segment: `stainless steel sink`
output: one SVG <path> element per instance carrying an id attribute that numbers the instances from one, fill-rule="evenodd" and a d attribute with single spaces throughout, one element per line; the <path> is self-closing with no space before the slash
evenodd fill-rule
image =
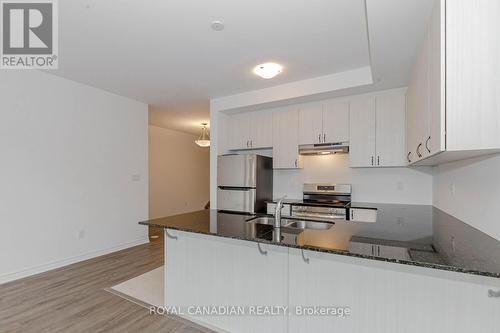
<path id="1" fill-rule="evenodd" d="M 257 217 L 246 221 L 248 222 L 246 223 L 254 223 L 258 224 L 273 225 L 274 227 L 274 223 L 275 221 L 273 217 Z"/>
<path id="2" fill-rule="evenodd" d="M 330 229 L 334 224 L 329 223 L 310 221 L 297 220 L 285 219 L 281 219 L 282 228 L 283 227 L 297 229 L 327 230 Z M 275 221 L 273 217 L 257 217 L 247 221 L 247 223 L 270 225 L 274 226 Z"/>
<path id="3" fill-rule="evenodd" d="M 309 221 L 297 220 L 298 221 L 293 221 L 289 223 L 284 225 L 284 227 L 290 228 L 301 229 L 324 230 L 328 230 L 334 225 L 330 223 L 318 222 Z"/>

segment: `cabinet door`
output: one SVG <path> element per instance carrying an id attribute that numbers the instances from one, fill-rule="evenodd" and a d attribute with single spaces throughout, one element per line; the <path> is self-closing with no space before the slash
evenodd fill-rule
<path id="1" fill-rule="evenodd" d="M 375 118 L 375 101 L 373 97 L 362 97 L 354 99 L 350 103 L 350 155 L 349 153 L 351 167 L 370 167 L 374 166 L 376 149 Z"/>
<path id="2" fill-rule="evenodd" d="M 407 155 L 412 163 L 420 160 L 425 157 L 425 143 L 429 135 L 429 56 L 429 46 L 428 33 L 426 33 L 422 49 L 418 55 L 413 71 L 408 91 L 408 110 L 407 133 Z"/>
<path id="3" fill-rule="evenodd" d="M 249 149 L 250 132 L 249 113 L 242 113 L 228 116 L 227 123 L 227 132 L 228 134 L 227 139 L 228 149 L 232 150 L 245 149 Z"/>
<path id="4" fill-rule="evenodd" d="M 323 105 L 320 103 L 312 103 L 310 104 L 304 104 L 299 106 L 299 144 L 314 144 L 323 142 L 323 131 L 322 126 L 323 118 Z"/>
<path id="5" fill-rule="evenodd" d="M 500 37 L 498 33 L 500 29 L 500 2 L 496 0 L 483 0 L 479 1 L 461 0 L 446 1 L 446 141 L 446 150 L 470 150 L 500 148 Z"/>
<path id="6" fill-rule="evenodd" d="M 445 42 L 444 5 L 444 1 L 436 1 L 432 14 L 429 26 L 428 35 L 430 45 L 429 58 L 429 124 L 428 137 L 426 138 L 424 150 L 426 156 L 430 156 L 434 155 L 445 150 L 445 56 L 445 52 L 444 48 Z"/>
<path id="7" fill-rule="evenodd" d="M 249 315 L 242 316 L 220 315 L 188 315 L 188 307 L 199 306 L 236 306 L 247 307 L 247 312 L 249 306 L 267 306 L 271 305 L 286 306 L 287 302 L 288 287 L 286 283 L 288 256 L 288 248 L 264 244 L 260 244 L 260 251 L 256 243 L 196 234 L 181 231 L 169 230 L 169 234 L 178 238 L 174 240 L 165 235 L 166 248 L 165 253 L 165 293 L 167 306 L 180 306 L 188 318 L 230 332 L 286 332 L 286 316 L 259 316 L 257 321 L 255 316 Z"/>
<path id="8" fill-rule="evenodd" d="M 406 166 L 405 155 L 405 117 L 406 101 L 404 93 L 400 92 L 395 92 L 378 95 L 376 98 L 376 158 L 375 165 L 380 166 L 389 167 Z"/>
<path id="9" fill-rule="evenodd" d="M 486 332 L 491 333 L 498 332 L 500 305 L 499 298 L 488 298 L 488 289 L 498 290 L 485 281 L 481 283 L 465 282 L 460 273 L 455 273 L 457 278 L 442 278 L 424 268 L 418 269 L 420 273 L 411 273 L 395 264 L 389 263 L 373 263 L 369 266 L 364 259 L 348 259 L 340 256 L 309 251 L 304 251 L 305 262 L 299 249 L 289 249 L 289 304 L 292 312 L 289 319 L 289 332 L 313 332 L 318 333 L 345 332 L 396 333 Z M 327 307 L 349 307 L 351 314 L 343 318 L 325 315 L 299 315 L 295 313 L 296 306 Z M 498 285 L 495 279 L 489 279 L 492 285 Z M 451 277 L 447 272 L 443 272 L 443 276 Z"/>
<path id="10" fill-rule="evenodd" d="M 299 111 L 296 109 L 286 109 L 276 110 L 273 114 L 273 168 L 278 169 L 291 169 L 300 168 L 300 157 L 298 153 L 299 137 L 298 133 L 299 121 Z"/>
<path id="11" fill-rule="evenodd" d="M 272 110 L 263 110 L 263 111 L 250 112 L 250 148 L 271 148 L 273 144 L 272 143 L 272 123 L 273 121 Z"/>
<path id="12" fill-rule="evenodd" d="M 325 104 L 325 107 L 323 113 L 323 124 L 324 142 L 334 143 L 341 142 L 349 142 L 349 105 L 347 101 L 330 101 Z"/>

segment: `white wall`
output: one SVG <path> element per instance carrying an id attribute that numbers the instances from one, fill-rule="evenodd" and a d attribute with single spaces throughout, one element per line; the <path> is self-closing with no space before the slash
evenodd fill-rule
<path id="1" fill-rule="evenodd" d="M 149 212 L 150 218 L 158 218 L 202 209 L 209 200 L 209 149 L 197 146 L 194 142 L 196 136 L 154 126 L 149 126 L 149 133 L 149 194 Z"/>
<path id="2" fill-rule="evenodd" d="M 353 193 L 352 200 L 358 202 L 394 203 L 407 204 L 419 204 L 432 205 L 432 169 L 427 167 L 413 168 L 349 168 L 349 155 L 303 156 L 303 170 L 274 170 L 274 194 L 275 198 L 286 195 L 290 198 L 302 198 L 302 183 L 321 182 L 327 182 L 352 184 Z"/>
<path id="3" fill-rule="evenodd" d="M 39 71 L 3 71 L 0 75 L 0 220 L 1 224 L 0 241 L 0 283 L 136 244 L 147 242 L 147 229 L 136 222 L 148 218 L 147 141 L 148 115 L 147 105 Z"/>
<path id="4" fill-rule="evenodd" d="M 451 215 L 499 240 L 500 240 L 500 155 L 494 155 L 479 158 L 460 161 L 441 165 L 435 168 L 434 179 L 434 205 L 438 208 Z"/>

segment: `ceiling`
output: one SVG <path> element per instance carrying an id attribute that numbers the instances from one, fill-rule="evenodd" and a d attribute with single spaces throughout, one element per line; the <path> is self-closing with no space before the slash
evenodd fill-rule
<path id="1" fill-rule="evenodd" d="M 54 74 L 151 104 L 151 124 L 199 134 L 200 123 L 208 118 L 209 99 L 340 72 L 371 65 L 377 88 L 401 87 L 407 84 L 418 45 L 423 37 L 424 27 L 434 0 L 365 0 L 346 0 L 249 0 L 245 1 L 223 0 L 202 1 L 190 0 L 122 0 L 118 2 L 110 0 L 74 0 L 59 2 L 59 68 Z M 252 72 L 253 66 L 266 61 L 280 62 L 284 67 L 284 72 L 274 79 L 266 80 L 256 77 Z M 223 31 L 214 31 L 209 27 L 212 20 L 220 20 L 226 25 Z"/>

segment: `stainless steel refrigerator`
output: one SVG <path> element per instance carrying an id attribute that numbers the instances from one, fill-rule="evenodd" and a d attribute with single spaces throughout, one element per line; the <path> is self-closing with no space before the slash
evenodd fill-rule
<path id="1" fill-rule="evenodd" d="M 240 155 L 236 154 L 218 156 L 217 177 L 217 209 L 223 211 L 250 213 L 266 212 L 266 201 L 271 200 L 273 193 L 273 181 L 272 158 L 254 154 Z"/>

